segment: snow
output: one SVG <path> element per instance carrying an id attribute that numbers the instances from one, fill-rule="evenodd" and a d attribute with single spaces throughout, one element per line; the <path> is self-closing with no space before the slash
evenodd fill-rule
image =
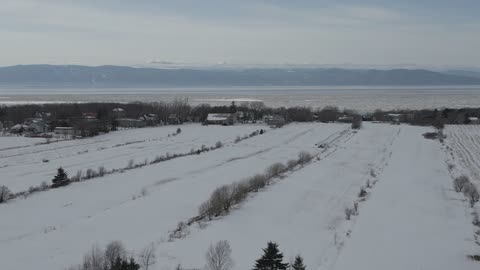
<path id="1" fill-rule="evenodd" d="M 206 262 L 204 256 L 209 245 L 219 240 L 229 240 L 236 269 L 250 269 L 269 241 L 276 241 L 288 262 L 300 253 L 309 269 L 478 269 L 478 264 L 468 260 L 467 255 L 480 253 L 480 247 L 473 242 L 474 227 L 471 223 L 471 210 L 461 195 L 452 190 L 452 177 L 447 166 L 449 152 L 437 141 L 427 140 L 421 135 L 430 128 L 366 123 L 360 131 L 352 131 L 348 124 L 305 123 L 287 125 L 235 144 L 234 137 L 265 127 L 257 125 L 216 126 L 184 125 L 180 135 L 168 137 L 177 127 L 148 128 L 116 132 L 89 139 L 40 145 L 19 139 L 13 145 L 18 148 L 8 150 L 0 137 L 0 161 L 9 167 L 0 168 L 0 184 L 5 183 L 19 189 L 50 177 L 61 163 L 69 172 L 103 164 L 113 167 L 124 166 L 132 158 L 140 161 L 158 154 L 188 152 L 190 148 L 213 144 L 219 140 L 226 144 L 223 148 L 198 155 L 184 157 L 36 194 L 0 205 L 0 259 L 3 269 L 61 269 L 80 262 L 84 253 L 94 244 L 102 246 L 113 240 L 120 240 L 135 254 L 152 242 L 156 245 L 157 262 L 150 270 L 172 269 L 179 264 L 186 268 L 202 268 Z M 199 205 L 220 185 L 232 183 L 261 172 L 271 164 L 295 158 L 300 151 L 306 151 L 319 156 L 313 162 L 288 174 L 260 192 L 251 194 L 245 202 L 231 211 L 229 215 L 204 223 L 202 228 L 194 224 L 186 238 L 168 242 L 168 234 L 178 223 L 196 215 Z M 345 220 L 344 209 L 358 200 L 358 191 L 369 181 L 377 183 L 368 189 L 367 200 L 359 203 L 359 214 L 349 221 Z M 463 164 L 455 152 L 458 147 L 446 139 L 459 168 Z M 52 160 L 46 164 L 37 162 L 46 156 Z M 470 159 L 479 162 L 478 151 Z M 327 148 L 317 148 L 316 144 L 327 144 Z M 448 126 L 445 133 L 451 134 Z"/>
<path id="2" fill-rule="evenodd" d="M 421 128 L 409 128 L 402 129 L 402 135 L 395 143 L 392 157 L 390 161 L 391 165 L 386 168 L 370 199 L 361 210 L 357 221 L 352 231 L 352 236 L 341 253 L 337 263 L 333 269 L 339 270 L 347 269 L 478 269 L 478 264 L 467 259 L 465 255 L 478 253 L 479 247 L 472 243 L 472 237 L 473 227 L 470 222 L 465 206 L 461 201 L 461 196 L 452 191 L 452 180 L 442 159 L 443 155 L 438 142 L 429 140 L 418 140 L 421 135 Z"/>
<path id="3" fill-rule="evenodd" d="M 13 191 L 21 191 L 45 181 L 49 182 L 55 174 L 58 167 L 63 167 L 72 176 L 79 170 L 96 169 L 101 165 L 107 169 L 124 168 L 132 158 L 135 162 L 141 162 L 146 159 L 151 160 L 160 155 L 189 152 L 192 148 L 199 149 L 202 145 L 213 146 L 218 141 L 225 143 L 232 142 L 238 136 L 243 136 L 261 128 L 267 129 L 262 125 L 231 126 L 227 127 L 211 126 L 207 127 L 195 124 L 190 125 L 170 126 L 124 130 L 85 139 L 55 142 L 45 145 L 46 140 L 20 137 L 0 137 L 0 184 L 6 185 Z M 176 132 L 177 128 L 181 128 L 182 132 L 176 136 L 168 136 Z M 42 162 L 46 159 L 50 162 Z"/>

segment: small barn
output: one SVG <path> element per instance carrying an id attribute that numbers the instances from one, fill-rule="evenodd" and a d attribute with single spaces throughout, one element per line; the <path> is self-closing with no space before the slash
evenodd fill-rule
<path id="1" fill-rule="evenodd" d="M 236 114 L 230 113 L 211 113 L 207 115 L 206 124 L 229 125 L 234 125 L 232 124 L 236 123 Z"/>

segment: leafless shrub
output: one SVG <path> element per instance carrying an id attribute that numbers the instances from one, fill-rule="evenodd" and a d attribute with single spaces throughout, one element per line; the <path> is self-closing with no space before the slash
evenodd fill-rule
<path id="1" fill-rule="evenodd" d="M 372 167 L 370 170 L 370 176 L 375 178 L 377 175 L 374 169 Z"/>
<path id="2" fill-rule="evenodd" d="M 80 170 L 78 170 L 76 174 L 77 175 L 72 176 L 70 180 L 73 182 L 77 182 L 81 181 L 82 177 L 82 171 Z"/>
<path id="3" fill-rule="evenodd" d="M 480 221 L 479 216 L 477 212 L 474 212 L 473 217 L 472 225 L 473 224 L 475 226 L 480 227 Z"/>
<path id="4" fill-rule="evenodd" d="M 152 242 L 151 244 L 144 248 L 139 254 L 140 264 L 144 270 L 148 270 L 151 265 L 155 264 L 156 260 L 155 254 L 156 250 L 155 246 Z"/>
<path id="5" fill-rule="evenodd" d="M 366 188 L 371 188 L 371 184 L 370 179 L 367 179 L 366 186 Z"/>
<path id="6" fill-rule="evenodd" d="M 455 168 L 455 165 L 450 163 L 448 163 L 447 167 L 448 165 L 448 170 L 451 171 Z"/>
<path id="7" fill-rule="evenodd" d="M 461 192 L 465 184 L 469 183 L 469 180 L 467 176 L 463 175 L 454 179 L 454 184 L 453 182 L 454 188 L 454 190 L 457 192 Z"/>
<path id="8" fill-rule="evenodd" d="M 96 173 L 95 172 L 93 169 L 89 168 L 90 169 L 87 169 L 85 178 L 88 179 L 94 178 Z"/>
<path id="9" fill-rule="evenodd" d="M 350 208 L 346 207 L 348 208 L 345 208 L 345 215 L 347 220 L 350 220 L 352 215 L 354 215 L 354 211 L 355 213 L 354 209 Z"/>
<path id="10" fill-rule="evenodd" d="M 221 141 L 217 141 L 215 145 L 215 148 L 219 148 L 223 147 L 223 145 Z"/>
<path id="11" fill-rule="evenodd" d="M 210 246 L 206 254 L 206 269 L 211 270 L 230 270 L 233 266 L 233 261 L 231 257 L 232 252 L 229 244 L 227 240 L 223 240 L 218 242 L 214 245 L 210 245 Z"/>
<path id="12" fill-rule="evenodd" d="M 240 136 L 237 136 L 234 141 L 234 143 L 239 143 L 241 140 Z"/>
<path id="13" fill-rule="evenodd" d="M 475 185 L 470 182 L 468 182 L 463 186 L 462 191 L 469 201 L 471 207 L 472 207 L 476 204 L 475 203 L 479 201 L 480 197 L 480 195 Z"/>
<path id="14" fill-rule="evenodd" d="M 114 266 L 118 258 L 123 259 L 126 257 L 126 251 L 123 245 L 120 241 L 111 241 L 106 247 L 104 255 L 105 259 L 105 263 L 106 269 L 113 269 Z"/>
<path id="15" fill-rule="evenodd" d="M 2 185 L 1 187 L 0 185 L 0 203 L 4 203 L 5 201 L 9 200 L 12 195 L 12 194 L 8 187 Z"/>
<path id="16" fill-rule="evenodd" d="M 209 200 L 211 202 L 209 203 L 210 209 L 207 211 L 216 217 L 219 216 L 224 212 L 228 212 L 229 211 L 232 204 L 231 194 L 230 190 L 230 186 L 224 185 L 214 190 Z"/>
<path id="17" fill-rule="evenodd" d="M 99 177 L 103 177 L 106 173 L 106 168 L 104 166 L 100 166 L 98 169 L 98 175 Z"/>
<path id="18" fill-rule="evenodd" d="M 298 161 L 296 160 L 288 160 L 287 162 L 287 166 L 288 170 L 292 170 L 298 165 Z"/>
<path id="19" fill-rule="evenodd" d="M 132 159 L 130 159 L 128 163 L 127 168 L 130 169 L 134 168 L 134 160 Z"/>
<path id="20" fill-rule="evenodd" d="M 250 189 L 256 192 L 261 188 L 265 187 L 267 183 L 268 180 L 266 176 L 262 174 L 257 174 L 249 179 L 248 181 L 249 187 Z"/>
<path id="21" fill-rule="evenodd" d="M 200 205 L 199 210 L 199 215 L 202 216 L 208 217 L 210 219 L 212 218 L 214 214 L 213 213 L 211 209 L 212 209 L 210 200 L 207 200 Z"/>
<path id="22" fill-rule="evenodd" d="M 231 191 L 231 198 L 234 204 L 237 204 L 241 202 L 247 197 L 248 193 L 248 186 L 246 183 L 242 182 L 238 183 L 234 183 L 232 186 Z"/>
<path id="23" fill-rule="evenodd" d="M 50 187 L 46 181 L 42 181 L 42 183 L 40 185 L 41 190 L 43 191 L 49 189 Z"/>
<path id="24" fill-rule="evenodd" d="M 287 168 L 284 164 L 280 163 L 275 163 L 271 165 L 266 169 L 266 174 L 268 178 L 276 177 L 280 175 L 284 172 L 285 172 Z"/>
<path id="25" fill-rule="evenodd" d="M 367 192 L 364 187 L 361 187 L 358 195 L 359 198 L 362 198 L 367 196 Z"/>
<path id="26" fill-rule="evenodd" d="M 353 209 L 355 214 L 359 213 L 358 212 L 358 202 L 355 202 L 354 205 Z"/>
<path id="27" fill-rule="evenodd" d="M 303 165 L 311 161 L 313 158 L 311 154 L 305 151 L 303 151 L 298 154 L 298 164 Z"/>
<path id="28" fill-rule="evenodd" d="M 180 239 L 185 238 L 188 234 L 189 233 L 187 224 L 184 222 L 179 222 L 176 229 L 170 233 L 169 237 L 171 242 L 174 239 Z"/>
<path id="29" fill-rule="evenodd" d="M 103 270 L 103 268 L 105 264 L 105 260 L 104 253 L 101 248 L 97 245 L 94 245 L 90 251 L 86 254 L 84 256 L 81 270 Z"/>

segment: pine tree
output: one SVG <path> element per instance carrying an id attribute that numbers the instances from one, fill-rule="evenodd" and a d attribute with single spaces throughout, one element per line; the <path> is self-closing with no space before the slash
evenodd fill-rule
<path id="1" fill-rule="evenodd" d="M 54 186 L 59 186 L 68 184 L 69 181 L 67 173 L 66 173 L 62 167 L 61 167 L 57 169 L 57 174 L 52 181 Z"/>
<path id="2" fill-rule="evenodd" d="M 288 266 L 288 263 L 283 263 L 283 254 L 279 251 L 278 246 L 279 245 L 273 242 L 268 242 L 267 247 L 266 249 L 263 249 L 264 253 L 262 257 L 256 261 L 256 263 L 253 269 L 254 270 L 286 270 Z"/>
<path id="3" fill-rule="evenodd" d="M 306 267 L 303 262 L 303 258 L 299 255 L 297 255 L 295 259 L 295 261 L 293 265 L 292 266 L 293 269 L 296 270 L 306 270 Z"/>

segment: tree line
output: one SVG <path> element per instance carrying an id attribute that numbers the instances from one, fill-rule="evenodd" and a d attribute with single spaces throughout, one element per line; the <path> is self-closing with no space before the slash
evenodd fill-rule
<path id="1" fill-rule="evenodd" d="M 157 263 L 155 245 L 152 243 L 145 247 L 137 254 L 127 251 L 121 241 L 112 241 L 103 249 L 95 245 L 84 255 L 81 264 L 70 266 L 65 270 L 138 270 L 140 269 L 147 270 Z M 266 248 L 262 249 L 263 253 L 254 263 L 252 270 L 307 270 L 302 255 L 297 255 L 292 263 L 284 262 L 284 254 L 280 252 L 278 243 L 269 241 Z M 227 240 L 222 240 L 210 245 L 205 255 L 205 270 L 231 270 L 235 264 L 232 255 L 232 250 Z M 182 270 L 180 263 L 174 270 Z"/>

